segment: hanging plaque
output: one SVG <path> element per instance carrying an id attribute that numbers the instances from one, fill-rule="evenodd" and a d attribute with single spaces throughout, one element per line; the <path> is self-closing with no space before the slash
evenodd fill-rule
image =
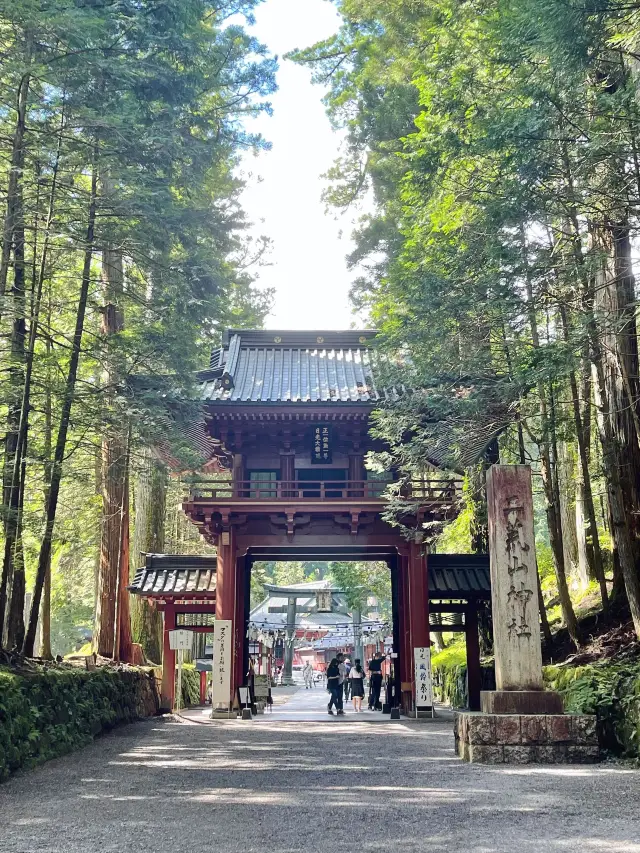
<path id="1" fill-rule="evenodd" d="M 312 464 L 322 464 L 326 465 L 332 463 L 332 440 L 331 427 L 326 424 L 319 424 L 314 426 L 313 431 L 312 451 L 311 458 Z"/>
<path id="2" fill-rule="evenodd" d="M 332 612 L 332 591 L 329 589 L 321 589 L 316 591 L 316 596 L 317 612 Z"/>

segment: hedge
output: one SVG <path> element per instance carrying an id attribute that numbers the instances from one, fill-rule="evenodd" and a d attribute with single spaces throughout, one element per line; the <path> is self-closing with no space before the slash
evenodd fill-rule
<path id="1" fill-rule="evenodd" d="M 574 667 L 558 665 L 544 667 L 545 685 L 550 689 L 557 690 L 563 696 L 566 712 L 596 714 L 599 739 L 601 747 L 616 755 L 640 759 L 640 659 L 621 663 L 605 663 Z"/>
<path id="2" fill-rule="evenodd" d="M 640 759 L 640 659 L 620 663 L 608 662 L 583 666 L 556 665 L 543 667 L 545 687 L 558 691 L 562 695 L 566 712 L 571 713 L 587 713 L 596 715 L 599 740 L 601 748 L 615 755 L 631 758 Z M 439 699 L 455 708 L 466 707 L 468 703 L 466 679 L 466 658 L 464 646 L 455 644 L 434 655 L 432 661 L 436 693 Z M 494 689 L 492 664 L 484 664 L 482 668 L 483 689 Z"/>
<path id="3" fill-rule="evenodd" d="M 463 708 L 468 707 L 466 651 L 464 644 L 453 644 L 432 656 L 432 667 L 435 691 L 438 699 L 454 708 Z M 481 664 L 481 690 L 495 690 L 495 681 L 494 668 L 492 663 Z"/>
<path id="4" fill-rule="evenodd" d="M 153 671 L 134 669 L 119 670 L 109 667 L 101 667 L 93 671 L 56 668 L 17 672 L 0 667 L 0 782 L 18 769 L 32 767 L 51 758 L 62 755 L 88 743 L 98 734 L 119 724 L 154 715 L 158 711 L 159 703 Z"/>
<path id="5" fill-rule="evenodd" d="M 182 671 L 182 698 L 181 707 L 186 708 L 200 704 L 200 674 L 195 669 L 194 664 L 184 664 Z"/>

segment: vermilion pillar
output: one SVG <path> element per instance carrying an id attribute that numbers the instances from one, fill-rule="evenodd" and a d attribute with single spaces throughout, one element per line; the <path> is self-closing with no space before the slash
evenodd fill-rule
<path id="1" fill-rule="evenodd" d="M 245 595 L 246 579 L 245 575 L 246 561 L 245 557 L 236 558 L 236 571 L 235 575 L 236 587 L 235 603 L 233 669 L 232 686 L 235 694 L 235 688 L 245 685 L 246 672 L 245 663 L 246 623 L 245 614 L 246 608 Z"/>
<path id="2" fill-rule="evenodd" d="M 406 568 L 406 579 L 404 604 L 408 628 L 408 636 L 404 637 L 407 644 L 405 653 L 408 657 L 409 679 L 413 683 L 412 694 L 412 700 L 415 707 L 414 648 L 430 646 L 428 594 L 427 559 L 421 543 L 410 542 L 408 556 L 403 564 Z"/>
<path id="3" fill-rule="evenodd" d="M 411 629 L 408 584 L 408 554 L 399 554 L 398 559 L 398 575 L 399 647 L 401 682 L 406 685 L 413 682 L 413 668 L 411 644 Z M 405 690 L 402 694 L 402 703 L 405 714 L 411 710 L 412 695 Z"/>
<path id="4" fill-rule="evenodd" d="M 219 534 L 217 545 L 216 592 L 216 604 L 215 619 L 220 620 L 230 620 L 232 624 L 231 636 L 235 638 L 235 629 L 237 624 L 236 611 L 236 600 L 237 596 L 236 581 L 236 551 L 237 551 L 235 530 L 232 528 Z M 230 686 L 230 708 L 235 694 L 235 684 L 234 671 L 236 666 L 235 641 L 232 653 L 232 660 Z"/>
<path id="5" fill-rule="evenodd" d="M 163 644 L 163 663 L 162 680 L 161 699 L 163 708 L 173 710 L 175 699 L 175 651 L 171 650 L 169 646 L 169 632 L 175 629 L 176 622 L 175 610 L 173 604 L 167 604 L 164 611 Z"/>

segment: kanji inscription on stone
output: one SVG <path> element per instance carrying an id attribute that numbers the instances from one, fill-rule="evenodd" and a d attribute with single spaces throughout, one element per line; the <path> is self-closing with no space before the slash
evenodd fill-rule
<path id="1" fill-rule="evenodd" d="M 487 490 L 490 562 L 496 675 L 497 690 L 529 690 L 542 688 L 542 664 L 538 606 L 531 475 L 529 466 L 515 465 L 493 465 L 487 473 Z"/>

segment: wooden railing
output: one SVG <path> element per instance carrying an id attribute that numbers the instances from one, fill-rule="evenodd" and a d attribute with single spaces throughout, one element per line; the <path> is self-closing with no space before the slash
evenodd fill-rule
<path id="1" fill-rule="evenodd" d="M 462 481 L 457 479 L 423 479 L 404 484 L 398 489 L 397 485 L 374 480 L 358 481 L 310 481 L 269 481 L 265 482 L 251 481 L 198 481 L 193 483 L 189 500 L 197 502 L 203 501 L 208 502 L 245 500 L 250 501 L 288 501 L 295 500 L 328 501 L 357 499 L 382 501 L 389 497 L 388 488 L 402 499 L 449 504 L 458 499 L 462 491 Z"/>

